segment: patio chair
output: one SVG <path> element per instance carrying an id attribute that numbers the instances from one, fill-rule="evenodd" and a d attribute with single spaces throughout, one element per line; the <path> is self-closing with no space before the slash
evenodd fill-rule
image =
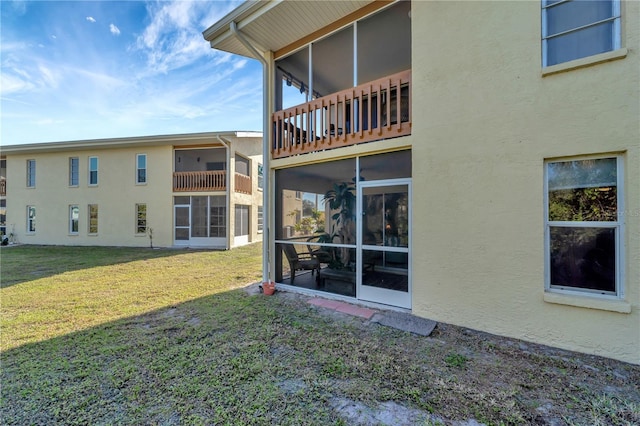
<path id="1" fill-rule="evenodd" d="M 291 284 L 294 285 L 295 272 L 299 270 L 311 270 L 313 276 L 317 270 L 318 274 L 315 279 L 318 280 L 320 268 L 320 261 L 310 253 L 306 252 L 298 253 L 295 246 L 288 244 L 283 244 L 282 248 L 289 263 L 291 274 Z"/>
<path id="2" fill-rule="evenodd" d="M 307 245 L 308 251 L 313 257 L 317 258 L 320 263 L 328 264 L 333 260 L 332 251 L 332 247 L 324 247 L 317 245 L 321 239 L 324 239 L 326 234 L 324 235 L 315 235 L 307 239 Z M 327 241 L 322 240 L 326 243 Z"/>

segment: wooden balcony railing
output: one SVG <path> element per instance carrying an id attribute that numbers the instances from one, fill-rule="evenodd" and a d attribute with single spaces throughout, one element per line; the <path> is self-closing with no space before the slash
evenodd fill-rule
<path id="1" fill-rule="evenodd" d="M 193 171 L 189 172 L 173 172 L 173 192 L 192 191 L 221 191 L 226 190 L 226 171 Z"/>
<path id="2" fill-rule="evenodd" d="M 240 193 L 251 194 L 252 192 L 251 178 L 248 176 L 239 173 L 235 173 L 235 191 Z"/>
<path id="3" fill-rule="evenodd" d="M 6 196 L 6 180 L 7 179 L 4 178 L 0 179 L 0 196 Z"/>
<path id="4" fill-rule="evenodd" d="M 401 136 L 411 135 L 411 69 L 390 76 L 320 98 L 304 104 L 274 113 L 272 120 L 273 137 L 272 158 L 278 158 L 335 148 Z"/>

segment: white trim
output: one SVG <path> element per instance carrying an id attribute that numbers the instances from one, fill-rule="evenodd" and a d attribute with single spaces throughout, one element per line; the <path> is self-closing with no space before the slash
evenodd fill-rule
<path id="1" fill-rule="evenodd" d="M 146 153 L 142 153 L 140 154 L 136 154 L 135 159 L 135 181 L 136 185 L 146 185 L 148 181 L 147 174 L 148 166 L 148 158 Z M 139 171 L 142 170 L 139 166 L 139 158 L 141 157 L 144 156 L 144 163 L 145 179 L 143 183 L 139 179 Z"/>
<path id="2" fill-rule="evenodd" d="M 625 266 L 624 237 L 624 226 L 625 222 L 624 211 L 624 180 L 623 155 L 619 154 L 594 155 L 552 159 L 544 161 L 544 172 L 543 193 L 544 205 L 543 211 L 544 217 L 544 287 L 545 293 L 554 293 L 567 295 L 590 296 L 600 299 L 620 300 L 625 298 L 625 277 L 624 270 Z M 549 164 L 553 163 L 601 159 L 611 159 L 616 159 L 616 173 L 617 217 L 615 221 L 549 221 L 549 201 L 548 170 Z M 550 231 L 552 227 L 575 228 L 609 228 L 615 230 L 615 291 L 611 292 L 578 287 L 560 286 L 562 285 L 552 286 L 550 282 Z"/>
<path id="3" fill-rule="evenodd" d="M 99 157 L 97 156 L 89 156 L 88 159 L 88 174 L 87 178 L 88 186 L 93 187 L 98 186 L 99 182 Z M 91 174 L 92 170 L 91 161 L 94 157 L 96 160 L 96 167 L 95 171 L 96 175 L 96 181 L 95 183 L 91 183 Z"/>
<path id="4" fill-rule="evenodd" d="M 358 300 L 362 300 L 409 309 L 412 307 L 412 261 L 411 257 L 412 237 L 412 178 L 397 178 L 395 179 L 369 181 L 360 181 L 357 185 L 357 210 L 356 217 L 360 219 L 363 215 L 362 203 L 364 199 L 363 194 L 363 188 L 378 188 L 392 186 L 407 186 L 408 208 L 408 237 L 409 239 L 407 247 L 384 247 L 364 245 L 362 241 L 362 233 L 363 220 L 357 220 L 357 229 L 356 234 L 357 238 L 356 249 L 357 268 L 356 273 L 356 296 Z M 395 252 L 407 254 L 407 274 L 408 284 L 407 293 L 398 291 L 368 286 L 364 285 L 362 281 L 363 272 L 362 257 L 362 251 L 368 249 L 383 252 Z M 359 170 L 359 163 L 356 169 Z"/>
<path id="5" fill-rule="evenodd" d="M 34 205 L 27 205 L 26 208 L 26 234 L 31 235 L 35 234 L 36 233 L 35 220 L 37 212 L 36 210 L 36 206 Z M 33 220 L 30 215 L 30 210 L 33 209 Z M 31 230 L 31 226 L 30 225 L 33 221 L 33 230 Z"/>
<path id="6" fill-rule="evenodd" d="M 541 61 L 543 69 L 571 62 L 592 56 L 597 56 L 601 54 L 580 57 L 570 61 L 565 61 L 549 66 L 548 63 L 548 40 L 588 29 L 606 23 L 611 22 L 613 27 L 612 41 L 611 50 L 602 53 L 608 53 L 620 49 L 621 45 L 621 13 L 620 0 L 611 0 L 611 16 L 607 18 L 593 22 L 552 34 L 548 34 L 548 22 L 547 15 L 548 11 L 562 4 L 568 3 L 568 1 L 562 1 L 551 4 L 548 4 L 548 0 L 541 0 Z"/>
<path id="7" fill-rule="evenodd" d="M 75 204 L 71 204 L 68 211 L 69 213 L 68 229 L 69 235 L 70 235 L 74 236 L 79 234 L 79 230 L 80 228 L 79 224 L 80 220 L 79 221 L 80 214 L 79 209 L 79 205 Z M 73 209 L 76 208 L 77 210 L 77 215 L 76 220 L 77 230 L 73 232 Z"/>
<path id="8" fill-rule="evenodd" d="M 79 187 L 80 182 L 79 169 L 80 165 L 79 161 L 79 157 L 75 156 L 77 157 L 69 157 L 68 168 L 68 186 L 71 188 L 75 188 Z M 77 164 L 76 165 L 76 179 L 77 183 L 75 184 L 72 183 L 73 172 L 72 161 L 76 160 Z"/>

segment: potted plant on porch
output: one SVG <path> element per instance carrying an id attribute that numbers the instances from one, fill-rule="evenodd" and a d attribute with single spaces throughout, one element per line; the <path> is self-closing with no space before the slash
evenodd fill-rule
<path id="1" fill-rule="evenodd" d="M 329 241 L 332 242 L 336 236 L 341 244 L 355 244 L 355 210 L 356 197 L 354 192 L 355 188 L 352 183 L 343 182 L 339 183 L 335 183 L 331 189 L 325 193 L 323 201 L 327 204 L 332 211 L 338 211 L 331 216 L 331 220 L 335 222 L 334 230 L 332 235 L 328 236 Z M 351 249 L 346 247 L 341 247 L 335 253 L 335 258 L 330 267 L 334 269 L 347 269 L 352 261 L 351 256 Z"/>

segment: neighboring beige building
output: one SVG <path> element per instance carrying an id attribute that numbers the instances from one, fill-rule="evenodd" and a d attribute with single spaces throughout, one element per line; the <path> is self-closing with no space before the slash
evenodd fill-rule
<path id="1" fill-rule="evenodd" d="M 262 134 L 258 132 L 212 132 L 201 133 L 2 146 L 3 162 L 6 157 L 6 232 L 14 241 L 25 244 L 129 246 L 230 248 L 262 240 Z"/>
<path id="2" fill-rule="evenodd" d="M 265 74 L 265 139 L 268 200 L 264 279 L 273 279 L 285 287 L 389 306 L 440 321 L 553 346 L 640 363 L 640 1 L 575 2 L 343 1 L 275 1 L 246 2 L 203 32 L 213 48 L 261 60 Z M 293 286 L 282 261 L 285 244 L 306 252 L 308 235 L 287 235 L 288 215 L 285 193 L 321 194 L 327 232 L 319 248 L 330 256 L 321 263 L 320 281 L 299 272 Z"/>

